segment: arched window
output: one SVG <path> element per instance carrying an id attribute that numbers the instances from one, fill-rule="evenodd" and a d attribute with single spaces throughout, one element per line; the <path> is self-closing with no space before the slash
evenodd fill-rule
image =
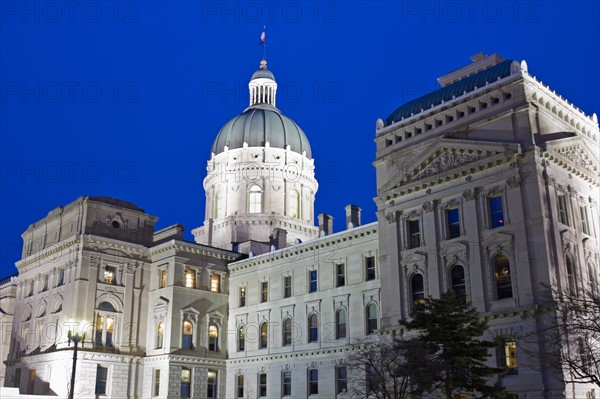
<path id="1" fill-rule="evenodd" d="M 455 265 L 450 268 L 450 273 L 451 287 L 455 294 L 458 301 L 462 303 L 466 302 L 466 292 L 465 277 L 464 268 L 459 265 Z"/>
<path id="2" fill-rule="evenodd" d="M 346 328 L 346 310 L 344 309 L 339 309 L 336 313 L 336 339 L 340 339 L 345 338 L 347 337 Z"/>
<path id="3" fill-rule="evenodd" d="M 309 338 L 308 342 L 318 342 L 318 319 L 317 315 L 313 313 L 309 316 L 308 323 L 309 334 Z"/>
<path id="4" fill-rule="evenodd" d="M 373 303 L 372 303 L 367 306 L 367 334 L 371 334 L 375 332 L 375 329 L 376 331 L 378 327 L 377 312 L 377 306 Z"/>
<path id="5" fill-rule="evenodd" d="M 98 310 L 102 311 L 117 312 L 117 311 L 113 305 L 109 302 L 103 301 L 105 302 L 101 302 L 98 306 Z"/>
<path id="6" fill-rule="evenodd" d="M 424 297 L 425 299 L 424 290 L 424 282 L 422 274 L 414 274 L 411 279 L 411 284 L 412 306 L 424 303 Z"/>
<path id="7" fill-rule="evenodd" d="M 222 196 L 221 191 L 217 191 L 214 196 L 213 211 L 214 209 L 213 213 L 214 219 L 218 219 L 218 218 L 222 217 Z"/>
<path id="8" fill-rule="evenodd" d="M 260 328 L 260 332 L 259 349 L 266 348 L 267 348 L 268 344 L 268 326 L 266 322 L 265 322 L 261 324 Z"/>
<path id="9" fill-rule="evenodd" d="M 496 282 L 496 298 L 499 299 L 509 298 L 512 297 L 512 285 L 511 278 L 510 263 L 508 257 L 504 255 L 499 254 L 494 257 L 492 261 L 494 269 L 494 275 Z"/>
<path id="10" fill-rule="evenodd" d="M 566 259 L 567 279 L 568 289 L 570 294 L 576 296 L 577 294 L 575 277 L 574 270 L 574 264 L 571 256 L 567 256 Z"/>
<path id="11" fill-rule="evenodd" d="M 193 337 L 193 326 L 191 322 L 187 320 L 183 322 L 182 335 L 182 348 L 185 349 L 193 349 L 193 343 L 192 345 Z"/>
<path id="12" fill-rule="evenodd" d="M 254 185 L 250 187 L 248 198 L 248 213 L 262 213 L 262 189 L 258 185 Z"/>
<path id="13" fill-rule="evenodd" d="M 290 199 L 290 207 L 289 205 L 290 212 L 290 216 L 294 218 L 300 218 L 300 208 L 301 210 L 300 203 L 300 195 L 298 191 L 296 190 L 291 190 Z"/>
<path id="14" fill-rule="evenodd" d="M 156 344 L 156 348 L 159 349 L 163 348 L 164 327 L 164 323 L 160 321 L 157 327 Z"/>
<path id="15" fill-rule="evenodd" d="M 208 337 L 208 350 L 213 352 L 217 352 L 219 351 L 219 347 L 218 343 L 219 339 L 219 333 L 217 325 L 213 324 L 212 322 L 209 326 Z"/>
<path id="16" fill-rule="evenodd" d="M 292 322 L 291 318 L 286 318 L 284 322 L 283 329 L 283 344 L 284 346 L 291 345 L 292 343 Z"/>
<path id="17" fill-rule="evenodd" d="M 245 330 L 244 326 L 240 326 L 238 330 L 238 351 L 244 351 L 245 349 Z"/>

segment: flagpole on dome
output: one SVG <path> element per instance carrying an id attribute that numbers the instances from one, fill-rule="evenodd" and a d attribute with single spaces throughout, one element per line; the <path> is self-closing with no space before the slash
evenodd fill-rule
<path id="1" fill-rule="evenodd" d="M 260 67 L 260 69 L 267 69 L 266 64 L 266 26 L 263 26 L 263 30 L 260 37 L 261 44 L 263 45 L 263 58 Z"/>

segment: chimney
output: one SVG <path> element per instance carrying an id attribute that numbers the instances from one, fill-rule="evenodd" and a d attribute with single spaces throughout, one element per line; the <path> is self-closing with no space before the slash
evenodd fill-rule
<path id="1" fill-rule="evenodd" d="M 272 235 L 272 244 L 275 245 L 276 249 L 282 249 L 286 247 L 287 245 L 287 231 L 284 229 L 279 228 L 275 228 Z"/>
<path id="2" fill-rule="evenodd" d="M 331 235 L 333 232 L 333 216 L 326 214 L 322 213 L 318 215 L 318 219 L 320 235 L 321 236 Z"/>
<path id="3" fill-rule="evenodd" d="M 355 227 L 359 227 L 361 223 L 361 208 L 355 205 L 349 204 L 345 207 L 346 215 L 346 228 L 349 229 Z"/>

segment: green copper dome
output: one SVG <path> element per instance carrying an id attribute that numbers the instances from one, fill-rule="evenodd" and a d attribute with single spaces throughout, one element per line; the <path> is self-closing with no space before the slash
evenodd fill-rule
<path id="1" fill-rule="evenodd" d="M 267 141 L 272 147 L 285 149 L 289 144 L 291 151 L 301 154 L 306 150 L 306 158 L 312 159 L 311 147 L 304 132 L 294 121 L 282 114 L 280 110 L 270 104 L 258 104 L 250 107 L 241 114 L 228 121 L 220 130 L 212 146 L 212 152 L 216 154 L 223 152 L 226 145 L 229 149 L 242 148 L 245 141 L 251 147 L 264 147 Z"/>

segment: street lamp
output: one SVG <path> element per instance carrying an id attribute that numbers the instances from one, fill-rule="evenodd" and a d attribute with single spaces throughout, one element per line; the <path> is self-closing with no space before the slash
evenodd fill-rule
<path id="1" fill-rule="evenodd" d="M 82 334 L 77 333 L 73 334 L 69 328 L 68 335 L 68 346 L 70 346 L 72 340 L 74 343 L 73 364 L 72 369 L 71 381 L 69 395 L 69 399 L 74 399 L 74 390 L 76 371 L 78 345 L 80 341 L 83 349 L 83 347 L 86 336 L 85 330 Z"/>

